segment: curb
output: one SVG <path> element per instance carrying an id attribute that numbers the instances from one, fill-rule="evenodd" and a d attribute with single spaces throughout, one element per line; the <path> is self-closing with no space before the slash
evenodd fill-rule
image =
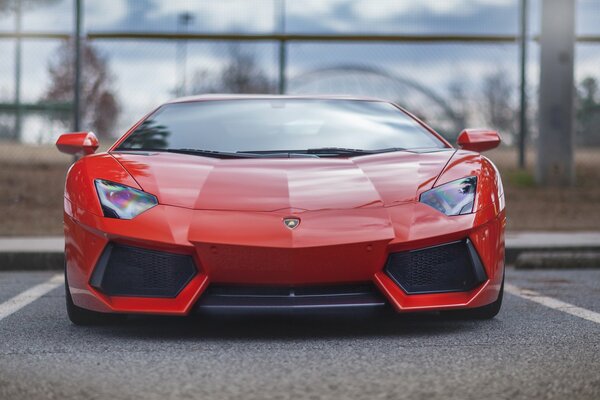
<path id="1" fill-rule="evenodd" d="M 564 231 L 544 232 L 528 231 L 508 231 L 505 236 L 506 244 L 505 257 L 507 265 L 519 265 L 522 269 L 529 268 L 574 268 L 569 265 L 584 265 L 588 268 L 600 268 L 600 257 L 593 254 L 600 254 L 600 231 Z"/>
<path id="2" fill-rule="evenodd" d="M 600 269 L 600 247 L 596 248 L 567 248 L 563 249 L 549 248 L 545 249 L 535 248 L 506 248 L 506 265 L 515 265 L 515 268 L 524 270 L 531 269 Z M 63 252 L 34 252 L 20 251 L 12 252 L 0 251 L 0 271 L 30 271 L 63 270 L 65 260 Z"/>
<path id="3" fill-rule="evenodd" d="M 0 271 L 18 271 L 61 270 L 64 268 L 64 239 L 62 236 L 40 237 L 31 236 L 33 237 L 9 237 L 0 239 Z"/>
<path id="4" fill-rule="evenodd" d="M 507 265 L 513 265 L 519 269 L 551 269 L 600 268 L 600 232 L 544 233 L 533 233 L 511 232 L 507 234 L 505 256 Z M 62 270 L 64 266 L 64 239 L 60 237 L 18 237 L 0 239 L 0 271 Z"/>
<path id="5" fill-rule="evenodd" d="M 63 252 L 0 252 L 0 271 L 28 271 L 51 270 L 62 270 L 64 267 L 64 262 L 65 258 Z"/>
<path id="6" fill-rule="evenodd" d="M 531 269 L 596 269 L 600 268 L 600 251 L 550 251 L 546 252 L 534 251 L 532 252 L 524 252 L 518 255 L 514 264 L 515 268 L 524 270 Z"/>
<path id="7" fill-rule="evenodd" d="M 535 256 L 539 257 L 548 254 L 571 254 L 573 257 L 579 254 L 580 255 L 588 253 L 594 253 L 600 255 L 600 246 L 565 246 L 563 247 L 556 246 L 552 247 L 505 247 L 505 263 L 508 265 L 516 265 L 520 257 L 527 255 L 527 259 Z M 598 268 L 600 268 L 600 258 L 597 259 Z"/>

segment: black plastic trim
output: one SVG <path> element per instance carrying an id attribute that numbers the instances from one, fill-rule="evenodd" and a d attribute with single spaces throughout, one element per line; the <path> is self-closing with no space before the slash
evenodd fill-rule
<path id="1" fill-rule="evenodd" d="M 387 301 L 371 283 L 362 285 L 301 286 L 296 287 L 290 286 L 247 286 L 225 285 L 211 285 L 200 298 L 195 307 L 196 310 L 207 309 L 303 309 L 353 307 L 377 307 L 386 305 Z"/>
<path id="2" fill-rule="evenodd" d="M 174 253 L 166 252 L 143 248 L 113 243 L 109 242 L 101 254 L 89 280 L 89 284 L 97 290 L 110 296 L 119 297 L 154 298 L 176 298 L 180 293 L 191 281 L 198 273 L 197 265 L 191 256 Z M 174 294 L 165 295 L 161 294 L 134 294 L 115 292 L 107 289 L 105 280 L 111 257 L 116 246 L 127 249 L 131 249 L 164 256 L 169 255 L 177 257 L 187 257 L 193 269 L 185 281 L 182 282 L 180 286 Z"/>
<path id="3" fill-rule="evenodd" d="M 472 242 L 467 237 L 467 239 L 440 244 L 423 248 L 411 250 L 402 253 L 418 252 L 455 244 L 464 243 L 467 249 L 473 274 L 475 278 L 474 286 L 466 290 L 439 290 L 417 291 L 412 291 L 403 286 L 392 273 L 388 270 L 392 254 L 397 254 L 392 252 L 388 257 L 384 270 L 387 276 L 402 289 L 405 293 L 409 295 L 430 294 L 449 293 L 464 292 L 472 290 L 483 283 L 488 279 L 484 267 L 478 254 Z"/>
<path id="4" fill-rule="evenodd" d="M 113 248 L 113 244 L 109 242 L 106 246 L 104 250 L 101 254 L 95 267 L 92 273 L 89 283 L 91 286 L 99 290 L 102 290 L 102 283 L 110 257 L 112 253 Z"/>
<path id="5" fill-rule="evenodd" d="M 482 283 L 487 280 L 487 275 L 478 253 L 471 240 L 467 238 L 466 243 L 473 266 L 474 273 L 476 278 L 477 282 Z"/>
<path id="6" fill-rule="evenodd" d="M 117 213 L 113 210 L 103 205 L 101 205 L 104 217 L 108 218 L 119 219 L 121 219 L 120 218 Z"/>

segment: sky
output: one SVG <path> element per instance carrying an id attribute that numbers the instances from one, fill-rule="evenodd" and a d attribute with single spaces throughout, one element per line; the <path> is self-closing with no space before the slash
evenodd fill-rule
<path id="1" fill-rule="evenodd" d="M 335 83 L 323 70 L 338 66 L 376 69 L 442 96 L 447 96 L 449 88 L 458 81 L 467 89 L 470 103 L 478 103 L 477 90 L 485 76 L 501 70 L 516 85 L 518 73 L 518 48 L 516 44 L 350 44 L 291 43 L 288 47 L 288 75 L 291 91 L 334 91 L 339 83 L 341 91 L 380 92 L 389 97 L 403 98 L 412 107 L 427 107 L 428 99 L 414 87 L 375 79 L 369 75 L 364 81 L 357 73 L 349 73 L 346 81 Z M 284 30 L 289 33 L 392 34 L 518 34 L 520 0 L 286 0 Z M 85 0 L 83 23 L 85 32 L 130 31 L 176 32 L 179 13 L 189 12 L 194 16 L 188 30 L 194 32 L 268 33 L 280 30 L 280 0 Z M 98 40 L 93 43 L 108 60 L 123 109 L 114 137 L 120 134 L 153 107 L 170 98 L 179 79 L 175 43 L 163 41 L 142 42 Z M 60 42 L 51 40 L 26 40 L 23 46 L 22 98 L 26 101 L 37 101 L 48 84 L 47 65 Z M 73 0 L 43 0 L 41 5 L 28 7 L 23 14 L 23 31 L 69 32 L 73 25 Z M 228 45 L 222 42 L 204 43 L 195 42 L 188 45 L 188 82 L 196 71 L 218 71 L 228 59 Z M 11 101 L 14 91 L 14 42 L 3 38 L 0 42 L 0 101 Z M 600 34 L 600 0 L 577 0 L 577 34 Z M 600 78 L 600 44 L 577 45 L 576 72 L 578 78 L 590 75 Z M 277 73 L 277 44 L 268 42 L 244 45 L 244 50 L 253 54 L 265 72 L 275 79 Z M 44 122 L 32 118 L 26 125 L 26 141 L 47 140 L 55 135 Z M 532 88 L 537 80 L 539 47 L 532 42 L 528 68 Z M 530 32 L 534 35 L 539 32 L 540 0 L 530 0 Z M 0 13 L 0 32 L 14 31 L 14 14 Z"/>

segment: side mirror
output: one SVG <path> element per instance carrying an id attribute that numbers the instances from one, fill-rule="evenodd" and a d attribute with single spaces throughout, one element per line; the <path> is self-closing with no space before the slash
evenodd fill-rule
<path id="1" fill-rule="evenodd" d="M 459 135 L 457 139 L 457 145 L 462 149 L 478 152 L 490 150 L 497 147 L 501 141 L 499 134 L 495 131 L 484 129 L 464 129 Z"/>
<path id="2" fill-rule="evenodd" d="M 86 155 L 93 154 L 99 146 L 99 141 L 93 132 L 76 132 L 74 133 L 66 133 L 61 135 L 58 139 L 56 143 L 58 150 L 64 153 L 74 155 Z"/>

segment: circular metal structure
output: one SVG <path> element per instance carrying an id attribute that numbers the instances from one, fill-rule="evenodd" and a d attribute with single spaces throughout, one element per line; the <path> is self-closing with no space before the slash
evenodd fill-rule
<path id="1" fill-rule="evenodd" d="M 409 110 L 446 135 L 456 135 L 464 126 L 464 117 L 455 111 L 448 100 L 434 90 L 413 79 L 405 77 L 374 67 L 355 65 L 339 65 L 331 67 L 319 68 L 296 76 L 290 79 L 288 93 L 293 94 L 343 94 L 376 97 L 391 101 Z"/>

